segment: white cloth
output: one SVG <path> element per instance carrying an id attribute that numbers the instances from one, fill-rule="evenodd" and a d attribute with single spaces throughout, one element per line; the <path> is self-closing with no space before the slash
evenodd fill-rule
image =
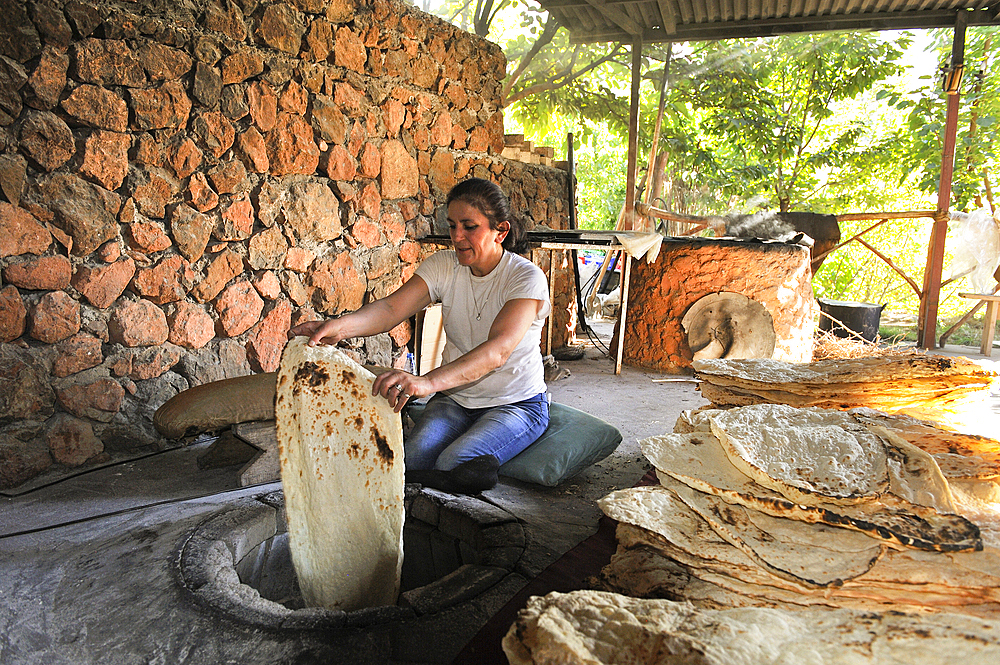
<path id="1" fill-rule="evenodd" d="M 426 282 L 432 302 L 441 302 L 446 341 L 442 359 L 444 363 L 452 362 L 486 341 L 495 318 L 507 301 L 525 298 L 545 302 L 526 333 L 504 365 L 469 384 L 445 392 L 465 408 L 484 408 L 517 402 L 546 391 L 540 344 L 542 325 L 551 308 L 545 275 L 536 265 L 521 256 L 505 251 L 497 267 L 483 278 L 473 275 L 469 267 L 460 265 L 453 250 L 442 250 L 425 259 L 414 273 Z"/>
<path id="2" fill-rule="evenodd" d="M 626 253 L 631 257 L 637 259 L 645 256 L 647 263 L 654 263 L 662 246 L 663 236 L 655 232 L 634 232 L 625 232 L 615 233 L 616 238 L 623 246 Z"/>

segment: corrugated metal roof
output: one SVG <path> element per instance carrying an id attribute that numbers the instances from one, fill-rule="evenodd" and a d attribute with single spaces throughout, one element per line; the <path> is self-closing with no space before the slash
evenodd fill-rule
<path id="1" fill-rule="evenodd" d="M 917 29 L 954 26 L 958 10 L 971 10 L 968 25 L 999 25 L 1000 2 L 988 0 L 538 0 L 539 4 L 570 32 L 572 40 L 579 43 L 618 41 L 632 41 L 639 36 L 644 43 L 671 41 L 700 41 L 742 37 L 761 37 L 800 32 L 851 31 Z"/>

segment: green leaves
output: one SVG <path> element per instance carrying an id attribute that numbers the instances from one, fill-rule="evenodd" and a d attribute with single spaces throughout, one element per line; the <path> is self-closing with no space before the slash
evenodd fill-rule
<path id="1" fill-rule="evenodd" d="M 786 206 L 801 209 L 815 196 L 820 171 L 834 169 L 865 148 L 858 145 L 865 132 L 862 126 L 836 127 L 829 122 L 838 103 L 868 94 L 881 81 L 902 71 L 898 61 L 907 40 L 902 36 L 891 42 L 872 34 L 834 33 L 712 43 L 692 52 L 685 68 L 693 73 L 677 91 L 703 116 L 702 128 L 718 148 L 719 166 L 731 175 L 727 193 L 744 201 L 769 192 L 771 207 Z M 904 100 L 898 92 L 881 88 L 874 96 L 875 101 L 898 103 Z M 760 168 L 745 167 L 755 161 Z"/>
<path id="2" fill-rule="evenodd" d="M 961 91 L 953 177 L 951 207 L 958 210 L 978 208 L 977 197 L 981 197 L 986 187 L 985 179 L 991 172 L 996 180 L 998 140 L 994 128 L 1000 113 L 1000 71 L 995 65 L 1000 36 L 996 27 L 973 27 L 966 32 L 965 74 Z M 907 117 L 910 134 L 904 137 L 907 159 L 917 166 L 919 188 L 928 193 L 936 192 L 940 175 L 947 102 L 947 96 L 941 91 L 940 80 L 934 80 L 932 86 L 925 86 L 913 91 L 913 101 Z M 951 31 L 933 31 L 940 60 L 947 61 L 951 52 Z"/>

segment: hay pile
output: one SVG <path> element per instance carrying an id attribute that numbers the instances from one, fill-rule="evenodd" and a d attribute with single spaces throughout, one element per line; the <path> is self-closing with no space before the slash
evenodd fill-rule
<path id="1" fill-rule="evenodd" d="M 813 360 L 856 358 L 889 355 L 911 355 L 919 353 L 911 346 L 903 346 L 890 341 L 889 346 L 883 346 L 880 341 L 872 342 L 867 341 L 859 335 L 845 338 L 828 331 L 818 330 L 815 335 L 813 349 Z"/>

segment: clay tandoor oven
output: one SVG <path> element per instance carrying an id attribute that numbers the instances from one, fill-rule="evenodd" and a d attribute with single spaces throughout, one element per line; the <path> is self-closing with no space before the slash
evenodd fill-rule
<path id="1" fill-rule="evenodd" d="M 673 373 L 689 373 L 694 356 L 682 320 L 690 308 L 703 298 L 722 293 L 739 294 L 762 306 L 770 316 L 774 339 L 773 359 L 794 362 L 807 362 L 812 360 L 813 315 L 815 304 L 811 286 L 810 252 L 808 246 L 772 241 L 702 238 L 665 238 L 657 260 L 651 264 L 641 261 L 632 261 L 622 362 L 630 365 Z M 754 334 L 767 335 L 769 331 L 757 329 Z M 726 357 L 726 348 L 715 357 Z"/>

